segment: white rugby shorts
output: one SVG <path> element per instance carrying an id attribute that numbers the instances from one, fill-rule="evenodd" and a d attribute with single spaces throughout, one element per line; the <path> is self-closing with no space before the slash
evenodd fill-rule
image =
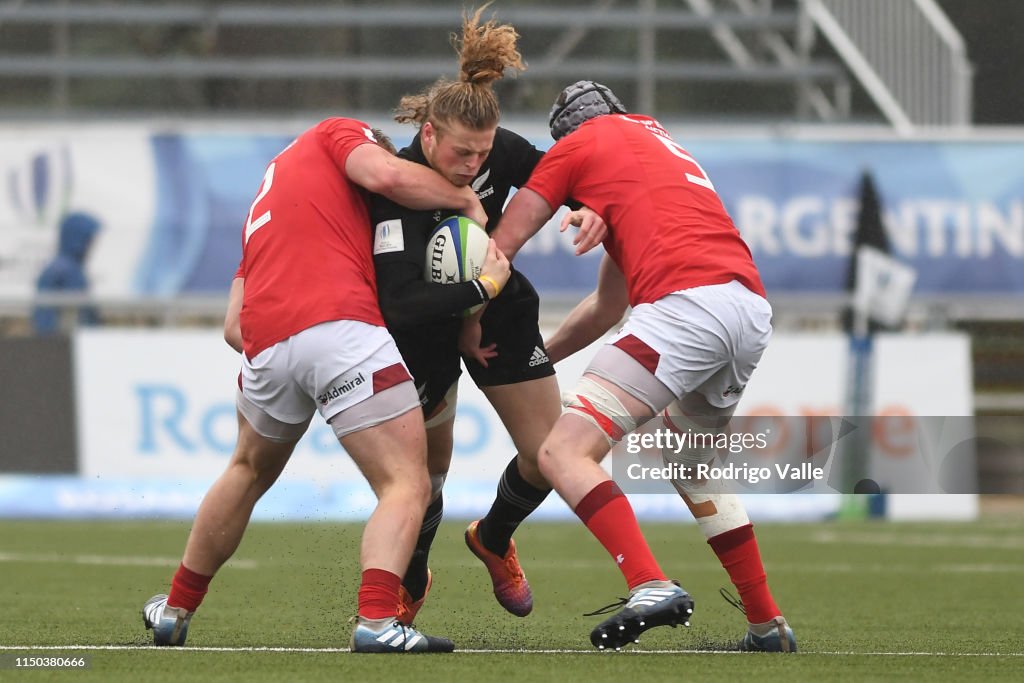
<path id="1" fill-rule="evenodd" d="M 714 407 L 727 408 L 738 402 L 770 339 L 772 310 L 769 303 L 737 281 L 724 284 L 703 286 L 674 292 L 652 303 L 636 305 L 620 331 L 607 341 L 586 370 L 618 385 L 646 403 L 657 413 L 673 401 L 693 392 L 701 393 Z"/>
<path id="2" fill-rule="evenodd" d="M 410 375 L 392 338 L 386 328 L 357 321 L 340 320 L 322 323 L 302 331 L 264 350 L 250 360 L 242 353 L 241 394 L 247 403 L 279 422 L 296 425 L 307 422 L 317 410 L 328 422 L 341 412 L 385 390 L 409 381 L 409 409 L 419 405 Z M 392 406 L 388 412 L 395 413 L 396 407 Z"/>

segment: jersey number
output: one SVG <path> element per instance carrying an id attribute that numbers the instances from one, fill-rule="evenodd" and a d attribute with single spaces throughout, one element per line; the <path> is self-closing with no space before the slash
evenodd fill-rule
<path id="1" fill-rule="evenodd" d="M 689 182 L 705 187 L 715 192 L 714 186 L 704 170 L 694 158 L 686 153 L 684 149 L 672 140 L 660 135 L 655 135 L 655 138 L 665 146 L 669 152 L 683 160 L 693 164 L 700 173 L 697 175 L 687 172 L 685 176 Z"/>
<path id="2" fill-rule="evenodd" d="M 263 213 L 254 220 L 253 217 L 257 204 L 265 197 L 271 188 L 273 181 L 276 162 L 269 165 L 262 182 L 260 190 L 253 202 L 250 208 L 246 225 L 245 236 L 245 244 L 253 233 L 271 221 L 271 213 L 269 210 Z"/>

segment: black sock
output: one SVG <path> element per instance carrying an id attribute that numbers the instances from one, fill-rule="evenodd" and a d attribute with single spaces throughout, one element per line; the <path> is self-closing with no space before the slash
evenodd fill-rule
<path id="1" fill-rule="evenodd" d="M 427 586 L 428 576 L 428 560 L 430 548 L 443 515 L 443 493 L 427 507 L 413 554 L 402 584 L 414 600 L 422 598 Z"/>
<path id="2" fill-rule="evenodd" d="M 536 488 L 524 479 L 518 469 L 517 458 L 513 458 L 505 470 L 499 482 L 496 497 L 488 513 L 478 524 L 478 537 L 486 549 L 500 556 L 504 556 L 508 549 L 509 541 L 521 522 L 545 500 L 550 491 Z"/>

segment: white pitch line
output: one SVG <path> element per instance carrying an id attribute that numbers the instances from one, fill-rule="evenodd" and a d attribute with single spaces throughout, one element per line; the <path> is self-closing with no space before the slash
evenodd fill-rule
<path id="1" fill-rule="evenodd" d="M 134 556 L 110 556 L 86 554 L 72 555 L 66 555 L 58 553 L 20 553 L 0 552 L 0 562 L 45 563 L 91 565 L 119 566 L 177 567 L 182 558 Z M 241 569 L 257 569 L 258 563 L 252 560 L 239 559 L 229 561 L 226 566 Z"/>
<path id="2" fill-rule="evenodd" d="M 21 646 L 0 645 L 0 650 L 29 652 L 34 651 L 128 651 L 151 650 L 183 652 L 256 652 L 293 653 L 350 653 L 348 648 L 256 647 L 161 647 L 149 645 L 72 645 Z M 954 657 L 1024 657 L 1024 652 L 996 653 L 914 652 L 865 652 L 823 651 L 815 652 L 803 650 L 798 654 L 833 656 Z M 456 649 L 453 654 L 560 654 L 607 655 L 611 653 L 592 649 L 585 650 L 567 649 Z M 730 651 L 674 649 L 670 650 L 624 650 L 618 654 L 631 655 L 676 655 L 680 654 L 703 655 L 749 655 L 753 653 Z"/>
<path id="3" fill-rule="evenodd" d="M 884 574 L 907 573 L 918 575 L 924 572 L 940 574 L 971 574 L 1024 573 L 1024 563 L 980 563 L 976 564 L 958 563 L 924 565 L 920 564 L 886 564 L 878 563 L 868 564 L 844 562 L 817 563 L 809 562 L 800 564 L 773 561 L 765 564 L 773 572 L 822 574 L 823 573 L 880 573 Z M 529 558 L 529 567 L 550 570 L 567 570 L 604 569 L 610 566 L 610 560 L 606 559 L 563 561 Z M 686 566 L 685 574 L 719 574 L 722 570 L 719 564 L 708 563 L 702 566 Z M 431 561 L 432 568 L 476 568 L 475 561 Z"/>
<path id="4" fill-rule="evenodd" d="M 1024 549 L 1024 539 L 1011 535 L 970 535 L 909 533 L 896 530 L 889 532 L 863 532 L 840 530 L 829 530 L 816 532 L 810 535 L 808 540 L 822 544 L 848 544 L 890 546 L 892 545 L 922 547 L 960 548 L 977 548 L 1011 550 Z"/>

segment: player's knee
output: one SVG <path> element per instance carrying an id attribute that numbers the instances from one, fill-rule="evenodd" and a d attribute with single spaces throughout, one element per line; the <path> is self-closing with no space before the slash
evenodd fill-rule
<path id="1" fill-rule="evenodd" d="M 406 495 L 408 500 L 422 506 L 425 510 L 431 499 L 431 482 L 430 477 L 425 474 L 409 477 L 407 482 L 403 482 L 403 488 L 407 491 Z"/>
<path id="2" fill-rule="evenodd" d="M 265 491 L 276 481 L 283 469 L 286 460 L 280 461 L 259 452 L 259 449 L 241 449 L 235 451 L 229 467 L 235 472 L 235 476 L 243 479 L 254 489 Z"/>
<path id="3" fill-rule="evenodd" d="M 539 465 L 539 457 L 540 447 L 527 454 L 520 452 L 517 456 L 517 465 L 521 474 L 526 481 L 532 483 L 545 479 L 542 474 Z"/>
<path id="4" fill-rule="evenodd" d="M 538 471 L 543 478 L 548 481 L 555 481 L 556 475 L 560 468 L 559 464 L 565 456 L 564 454 L 549 437 L 541 445 L 536 454 L 536 466 Z"/>
<path id="5" fill-rule="evenodd" d="M 724 492 L 721 482 L 700 477 L 698 474 L 700 466 L 713 462 L 715 455 L 713 449 L 682 447 L 684 448 L 662 448 L 662 462 L 667 466 L 675 468 L 677 472 L 683 473 L 671 482 L 677 491 L 687 504 L 694 516 L 699 517 L 690 501 L 696 497 L 703 497 Z"/>
<path id="6" fill-rule="evenodd" d="M 403 470 L 399 472 L 393 472 L 385 479 L 379 479 L 372 484 L 379 500 L 401 500 L 410 505 L 419 506 L 425 509 L 431 498 L 431 480 L 426 471 Z"/>
<path id="7" fill-rule="evenodd" d="M 447 476 L 447 472 L 443 473 L 437 474 L 432 474 L 429 476 L 430 490 L 428 503 L 433 503 L 442 493 L 444 484 Z"/>
<path id="8" fill-rule="evenodd" d="M 672 482 L 707 539 L 750 523 L 744 507 L 738 496 L 733 493 L 727 480 L 706 478 L 698 476 L 684 476 Z M 681 465 L 684 472 L 697 472 L 699 465 L 712 463 L 717 455 L 716 441 L 727 423 L 730 414 L 690 416 L 683 413 L 679 404 L 673 404 L 663 413 L 664 426 L 673 432 L 684 437 L 674 441 L 677 445 L 661 450 L 664 463 Z"/>
<path id="9" fill-rule="evenodd" d="M 701 417 L 695 418 L 683 414 L 679 409 L 678 403 L 673 403 L 661 416 L 663 426 L 678 437 L 669 441 L 669 445 L 663 448 L 661 452 L 663 463 L 670 466 L 677 465 L 682 472 L 698 472 L 700 466 L 707 465 L 713 462 L 717 455 L 717 443 L 725 424 L 716 417 L 710 418 Z M 689 492 L 695 491 L 716 493 L 720 491 L 707 489 L 709 482 L 696 476 L 681 478 L 675 486 Z"/>
<path id="10" fill-rule="evenodd" d="M 698 445 L 692 446 L 675 446 L 662 449 L 662 460 L 665 465 L 679 465 L 687 469 L 683 471 L 695 471 L 699 465 L 704 465 L 713 462 L 716 456 L 716 450 L 712 447 L 706 447 Z"/>

